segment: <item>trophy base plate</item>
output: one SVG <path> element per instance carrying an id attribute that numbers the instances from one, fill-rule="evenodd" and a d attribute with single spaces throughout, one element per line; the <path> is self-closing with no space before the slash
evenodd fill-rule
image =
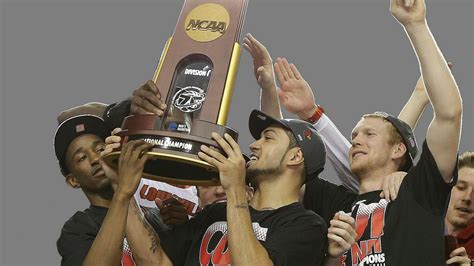
<path id="1" fill-rule="evenodd" d="M 219 174 L 215 167 L 203 161 L 196 156 L 189 154 L 174 152 L 168 150 L 154 149 L 148 153 L 147 151 L 148 159 L 143 170 L 143 177 L 149 179 L 168 183 L 172 184 L 183 185 L 212 186 L 220 185 L 219 178 Z M 120 155 L 120 151 L 116 151 L 107 155 L 104 159 L 109 165 L 116 169 L 118 168 L 118 160 Z"/>
<path id="2" fill-rule="evenodd" d="M 191 185 L 214 186 L 220 185 L 219 178 L 219 174 L 216 168 L 198 157 L 201 145 L 211 146 L 217 150 L 224 154 L 220 147 L 211 137 L 211 132 L 216 132 L 221 135 L 227 133 L 236 139 L 238 135 L 236 131 L 228 127 L 200 120 L 193 120 L 193 125 L 190 134 L 186 133 L 158 130 L 154 129 L 160 124 L 160 118 L 152 115 L 139 115 L 127 117 L 124 122 L 123 130 L 117 134 L 122 137 L 122 145 L 130 141 L 140 139 L 155 145 L 147 154 L 148 158 L 143 171 L 143 177 L 149 179 L 173 184 L 186 185 Z M 104 160 L 113 168 L 118 169 L 118 160 L 120 156 L 120 150 L 116 150 L 104 157 Z"/>

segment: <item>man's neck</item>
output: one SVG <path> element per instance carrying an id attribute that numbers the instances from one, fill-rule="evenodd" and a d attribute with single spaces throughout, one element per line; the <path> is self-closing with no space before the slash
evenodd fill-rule
<path id="1" fill-rule="evenodd" d="M 113 192 L 109 192 L 97 194 L 93 193 L 86 193 L 84 190 L 84 193 L 88 199 L 91 205 L 96 206 L 109 208 L 111 203 L 111 200 L 113 196 Z"/>
<path id="2" fill-rule="evenodd" d="M 447 234 L 455 236 L 457 236 L 467 228 L 472 225 L 472 223 L 467 225 L 468 226 L 457 226 L 451 223 L 446 217 L 445 220 L 445 225 L 447 232 Z"/>
<path id="3" fill-rule="evenodd" d="M 445 223 L 447 231 L 448 234 L 451 235 L 456 235 L 460 232 L 460 228 L 458 228 L 453 225 L 449 222 L 447 218 L 445 218 Z"/>
<path id="4" fill-rule="evenodd" d="M 383 188 L 383 183 L 384 177 L 385 177 L 395 172 L 394 170 L 388 167 L 384 168 L 380 168 L 376 170 L 371 170 L 364 174 L 358 176 L 360 181 L 359 194 L 361 194 L 384 189 Z"/>
<path id="5" fill-rule="evenodd" d="M 250 201 L 250 206 L 257 210 L 262 210 L 277 209 L 295 202 L 298 202 L 299 190 L 300 189 L 295 182 L 297 181 L 294 178 L 292 184 L 288 183 L 289 178 L 285 179 L 281 178 L 275 178 L 264 180 L 258 184 L 254 195 Z"/>

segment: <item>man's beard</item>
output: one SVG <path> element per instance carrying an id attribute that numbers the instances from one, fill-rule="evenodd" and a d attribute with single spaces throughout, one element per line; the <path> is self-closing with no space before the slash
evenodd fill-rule
<path id="1" fill-rule="evenodd" d="M 258 177 L 263 176 L 268 176 L 277 175 L 281 173 L 282 171 L 281 164 L 280 166 L 272 168 L 262 169 L 247 169 L 246 174 L 247 181 L 253 184 L 254 184 L 259 181 Z"/>
<path id="2" fill-rule="evenodd" d="M 256 177 L 265 176 L 269 176 L 276 175 L 280 174 L 283 170 L 282 163 L 284 159 L 284 158 L 289 150 L 289 147 L 281 157 L 279 165 L 277 167 L 264 169 L 251 169 L 247 168 L 246 171 L 246 179 L 247 183 L 250 182 L 253 186 L 257 184 L 260 180 Z"/>

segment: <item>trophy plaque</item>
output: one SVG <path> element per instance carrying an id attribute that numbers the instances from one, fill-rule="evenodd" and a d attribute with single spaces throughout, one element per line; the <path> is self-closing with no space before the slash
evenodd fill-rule
<path id="1" fill-rule="evenodd" d="M 162 117 L 154 115 L 134 115 L 126 117 L 122 125 L 123 131 L 118 134 L 122 137 L 122 144 L 132 140 L 142 139 L 155 145 L 148 153 L 149 158 L 145 165 L 143 174 L 146 178 L 175 184 L 198 185 L 219 185 L 219 176 L 216 168 L 200 159 L 197 155 L 202 144 L 221 150 L 219 146 L 211 137 L 212 131 L 221 134 L 227 133 L 237 140 L 237 131 L 225 126 L 240 58 L 239 40 L 249 0 L 186 0 L 183 7 L 173 34 L 166 43 L 153 79 L 161 91 L 162 99 L 166 99 L 167 108 Z M 120 151 L 114 151 L 105 158 L 109 164 L 116 167 Z"/>

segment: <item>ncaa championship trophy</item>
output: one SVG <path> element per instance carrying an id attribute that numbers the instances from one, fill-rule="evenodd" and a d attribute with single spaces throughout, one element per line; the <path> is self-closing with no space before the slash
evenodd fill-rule
<path id="1" fill-rule="evenodd" d="M 227 133 L 237 140 L 237 131 L 225 126 L 240 58 L 239 40 L 249 0 L 186 0 L 183 7 L 174 32 L 166 43 L 153 79 L 161 93 L 162 99 L 166 99 L 167 108 L 161 118 L 155 115 L 134 115 L 126 117 L 122 125 L 123 131 L 118 134 L 122 137 L 122 144 L 132 140 L 142 139 L 155 145 L 148 153 L 148 158 L 143 173 L 146 178 L 175 184 L 198 185 L 219 185 L 219 176 L 216 168 L 197 157 L 201 145 L 213 146 L 220 151 L 219 145 L 211 138 L 212 131 L 221 134 Z M 121 151 L 114 151 L 105 158 L 110 165 L 116 166 Z"/>

